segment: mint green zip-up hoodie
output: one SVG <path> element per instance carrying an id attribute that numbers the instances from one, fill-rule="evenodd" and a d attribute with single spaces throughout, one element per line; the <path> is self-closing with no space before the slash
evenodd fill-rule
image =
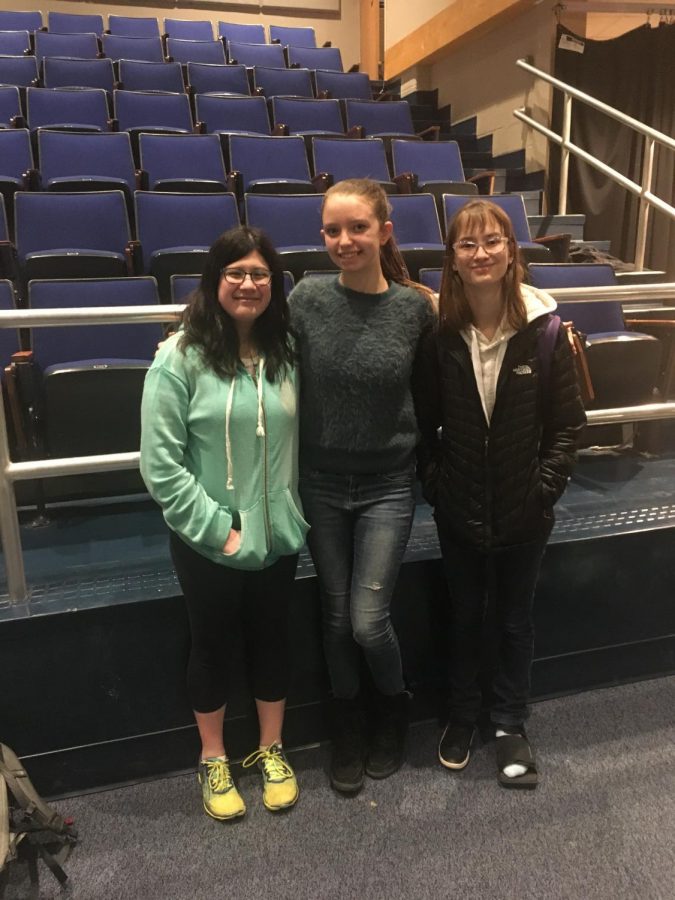
<path id="1" fill-rule="evenodd" d="M 268 383 L 261 360 L 255 381 L 242 367 L 232 379 L 222 378 L 205 365 L 197 348 L 178 349 L 179 334 L 170 337 L 162 346 L 146 376 L 142 402 L 141 473 L 151 495 L 162 508 L 166 524 L 197 552 L 217 563 L 239 569 L 254 570 L 265 568 L 282 556 L 299 552 L 309 527 L 302 516 L 297 489 L 297 456 L 298 446 L 296 374 L 293 369 L 282 382 Z M 241 530 L 241 544 L 237 553 L 223 554 L 223 547 L 233 525 Z"/>

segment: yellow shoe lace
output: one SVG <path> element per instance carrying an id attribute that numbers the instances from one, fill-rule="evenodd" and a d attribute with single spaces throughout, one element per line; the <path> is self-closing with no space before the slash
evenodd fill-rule
<path id="1" fill-rule="evenodd" d="M 281 782 L 289 778 L 294 777 L 294 772 L 284 758 L 282 754 L 281 749 L 278 745 L 273 744 L 266 748 L 262 748 L 252 753 L 243 761 L 242 766 L 246 768 L 251 766 L 258 762 L 266 780 L 273 782 Z"/>
<path id="2" fill-rule="evenodd" d="M 208 784 L 212 792 L 218 794 L 225 793 L 233 787 L 234 783 L 232 778 L 227 760 L 209 758 L 202 761 L 206 767 Z"/>

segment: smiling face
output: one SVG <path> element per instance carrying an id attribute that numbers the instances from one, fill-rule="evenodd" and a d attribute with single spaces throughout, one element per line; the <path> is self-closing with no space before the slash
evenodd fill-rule
<path id="1" fill-rule="evenodd" d="M 504 240 L 497 246 L 490 246 L 490 239 L 497 243 L 494 239 L 503 238 L 504 232 L 495 218 L 488 217 L 482 225 L 475 224 L 473 228 L 458 228 L 454 244 L 454 257 L 452 265 L 464 284 L 469 290 L 487 286 L 491 287 L 502 282 L 513 259 L 512 247 L 509 240 Z M 474 252 L 461 251 L 462 241 L 476 242 L 477 246 Z"/>
<path id="2" fill-rule="evenodd" d="M 378 275 L 381 271 L 380 249 L 390 238 L 392 231 L 391 221 L 380 222 L 368 200 L 356 195 L 344 193 L 333 193 L 325 200 L 322 216 L 323 227 L 322 231 L 327 251 L 332 261 L 345 273 L 362 273 L 371 272 Z"/>
<path id="3" fill-rule="evenodd" d="M 218 302 L 227 315 L 232 319 L 236 329 L 240 335 L 248 333 L 253 324 L 268 308 L 271 298 L 271 284 L 262 285 L 254 283 L 250 275 L 240 284 L 233 284 L 227 281 L 222 272 L 218 288 Z M 259 252 L 253 251 L 247 255 L 227 265 L 226 270 L 238 270 L 249 273 L 256 272 L 269 272 L 269 266 Z"/>

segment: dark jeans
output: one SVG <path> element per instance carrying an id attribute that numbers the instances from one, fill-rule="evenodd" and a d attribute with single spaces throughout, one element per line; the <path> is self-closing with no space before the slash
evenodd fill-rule
<path id="1" fill-rule="evenodd" d="M 387 695 L 400 694 L 404 689 L 400 649 L 390 618 L 391 599 L 410 531 L 414 511 L 413 472 L 386 475 L 342 475 L 311 472 L 301 475 L 300 489 L 305 515 L 311 526 L 308 543 L 318 575 L 323 611 L 324 649 L 334 696 L 343 699 L 353 699 L 360 690 L 360 659 L 362 650 L 378 691 Z"/>
<path id="2" fill-rule="evenodd" d="M 170 547 L 172 559 L 186 603 L 191 633 L 191 644 L 187 676 L 188 693 L 193 710 L 206 713 L 214 711 L 223 706 L 228 698 L 229 671 L 233 637 L 240 622 L 244 640 L 249 683 L 256 699 L 273 702 L 286 698 L 289 681 L 288 617 L 298 555 L 285 556 L 269 567 L 256 571 L 237 570 L 211 561 L 195 551 L 170 531 Z"/>
<path id="3" fill-rule="evenodd" d="M 449 680 L 449 716 L 451 720 L 475 723 L 481 708 L 481 693 L 479 678 L 484 637 L 484 622 L 489 598 L 494 600 L 497 647 L 492 686 L 493 696 L 491 719 L 496 724 L 521 725 L 528 716 L 527 704 L 530 692 L 530 676 L 534 643 L 533 606 L 534 594 L 548 533 L 533 542 L 496 549 L 487 553 L 458 542 L 441 516 L 437 514 L 437 523 L 445 575 L 450 593 Z"/>

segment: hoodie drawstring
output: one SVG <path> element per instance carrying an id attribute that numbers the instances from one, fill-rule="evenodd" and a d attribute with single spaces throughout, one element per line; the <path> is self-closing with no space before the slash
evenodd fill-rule
<path id="1" fill-rule="evenodd" d="M 231 444 L 230 426 L 236 377 L 232 377 L 226 407 L 225 433 L 227 472 L 226 490 L 234 490 Z M 257 391 L 258 401 L 256 437 L 265 437 L 263 404 L 264 362 L 261 357 L 258 366 Z"/>

